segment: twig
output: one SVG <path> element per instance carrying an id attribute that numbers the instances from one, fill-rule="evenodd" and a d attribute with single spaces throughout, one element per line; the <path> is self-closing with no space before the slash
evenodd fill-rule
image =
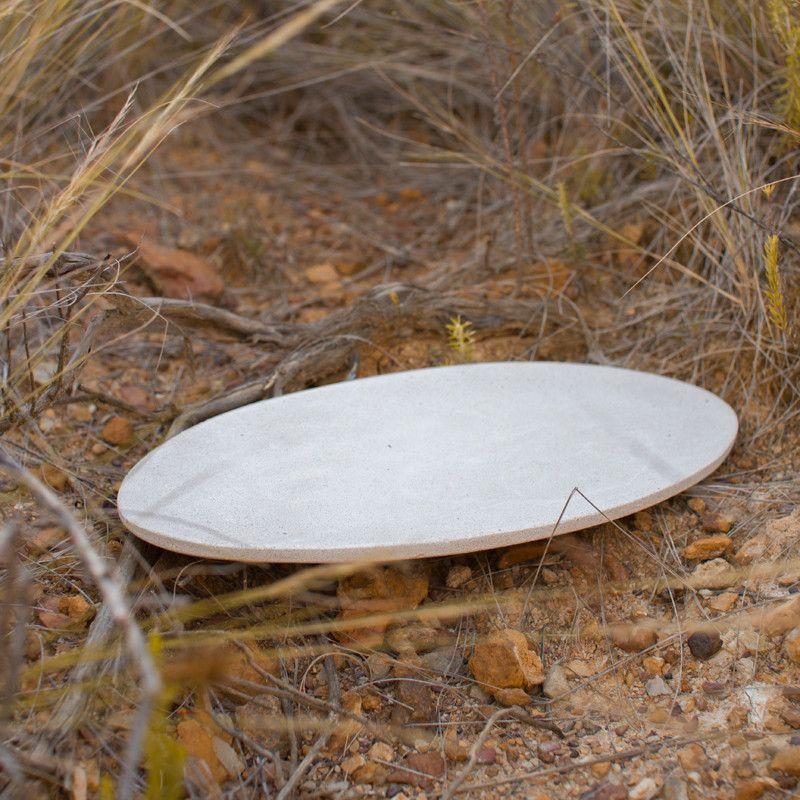
<path id="1" fill-rule="evenodd" d="M 300 781 L 311 766 L 319 753 L 327 743 L 333 731 L 333 726 L 334 714 L 328 716 L 329 728 L 323 732 L 278 793 L 276 800 L 285 800 L 291 796 Z"/>
<path id="2" fill-rule="evenodd" d="M 285 346 L 289 339 L 289 330 L 287 326 L 278 326 L 265 323 L 260 320 L 242 316 L 226 309 L 197 302 L 170 298 L 153 297 L 135 298 L 122 294 L 111 294 L 107 297 L 125 311 L 149 312 L 158 317 L 175 318 L 197 323 L 204 323 L 263 342 L 267 342 Z"/>
<path id="3" fill-rule="evenodd" d="M 161 688 L 161 680 L 148 648 L 144 635 L 136 623 L 133 613 L 122 589 L 94 548 L 87 532 L 72 514 L 59 500 L 57 496 L 33 475 L 16 462 L 4 449 L 0 447 L 0 465 L 16 480 L 26 486 L 37 502 L 53 514 L 61 526 L 67 530 L 77 553 L 99 590 L 113 620 L 122 630 L 130 656 L 135 663 L 141 678 L 142 695 L 134 723 L 131 730 L 122 775 L 118 784 L 117 797 L 123 800 L 129 800 L 134 794 L 135 775 L 147 725 L 154 702 Z"/>

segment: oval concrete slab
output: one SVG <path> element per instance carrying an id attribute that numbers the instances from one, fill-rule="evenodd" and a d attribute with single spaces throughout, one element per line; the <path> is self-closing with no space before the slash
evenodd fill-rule
<path id="1" fill-rule="evenodd" d="M 477 364 L 416 370 L 328 385 L 256 403 L 203 422 L 159 446 L 139 462 L 125 478 L 118 496 L 119 517 L 134 534 L 161 547 L 196 556 L 254 562 L 333 562 L 349 560 L 386 560 L 461 553 L 550 537 L 558 520 L 557 534 L 578 530 L 638 511 L 685 490 L 715 470 L 729 453 L 737 431 L 737 416 L 725 402 L 701 388 L 656 375 L 602 366 L 542 362 Z M 577 487 L 591 502 L 572 492 Z"/>

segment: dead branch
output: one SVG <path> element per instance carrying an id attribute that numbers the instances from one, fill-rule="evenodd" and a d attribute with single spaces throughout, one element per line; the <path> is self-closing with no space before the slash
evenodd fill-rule
<path id="1" fill-rule="evenodd" d="M 113 622 L 121 628 L 130 657 L 135 664 L 140 675 L 142 696 L 139 701 L 135 722 L 131 730 L 123 771 L 119 784 L 117 796 L 126 800 L 134 795 L 136 770 L 141 752 L 146 728 L 154 702 L 161 688 L 161 679 L 152 658 L 142 631 L 136 623 L 132 610 L 119 583 L 112 575 L 92 544 L 89 534 L 52 491 L 33 475 L 14 460 L 4 449 L 0 447 L 0 466 L 18 482 L 26 486 L 36 501 L 53 515 L 61 526 L 69 533 L 73 546 L 99 590 Z"/>

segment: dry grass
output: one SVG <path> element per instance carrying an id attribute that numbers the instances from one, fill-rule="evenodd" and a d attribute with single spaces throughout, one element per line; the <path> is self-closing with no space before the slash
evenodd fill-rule
<path id="1" fill-rule="evenodd" d="M 384 370 L 454 360 L 501 357 L 575 359 L 650 369 L 719 391 L 742 413 L 742 438 L 730 470 L 700 490 L 709 502 L 743 509 L 733 533 L 737 546 L 799 500 L 791 454 L 798 412 L 796 146 L 800 118 L 797 7 L 790 2 L 627 0 L 346 3 L 255 4 L 123 3 L 12 0 L 0 10 L 0 197 L 3 462 L 11 472 L 3 488 L 1 656 L 0 792 L 56 796 L 100 770 L 90 797 L 201 797 L 209 779 L 174 736 L 186 709 L 209 714 L 249 768 L 224 788 L 227 797 L 346 795 L 357 790 L 332 770 L 359 731 L 407 743 L 408 719 L 385 719 L 350 704 L 355 689 L 374 692 L 394 709 L 415 706 L 403 680 L 435 695 L 437 714 L 412 729 L 458 730 L 476 746 L 454 788 L 466 791 L 493 726 L 508 726 L 504 714 L 475 711 L 468 674 L 443 679 L 379 638 L 365 646 L 341 635 L 389 624 L 391 630 L 438 631 L 465 654 L 485 627 L 500 623 L 539 633 L 547 663 L 588 648 L 606 654 L 606 666 L 572 686 L 572 693 L 593 692 L 646 729 L 642 712 L 626 694 L 626 677 L 647 654 L 664 653 L 682 675 L 690 608 L 705 608 L 680 553 L 690 527 L 680 501 L 657 508 L 649 531 L 631 521 L 602 529 L 527 566 L 500 569 L 486 553 L 471 558 L 472 581 L 455 591 L 444 587 L 450 561 L 430 562 L 431 597 L 418 609 L 377 609 L 356 622 L 340 620 L 336 590 L 360 565 L 299 569 L 202 564 L 139 548 L 123 535 L 113 508 L 114 484 L 132 458 L 173 432 L 235 405 L 345 375 L 367 357 Z M 143 296 L 130 253 L 108 256 L 105 227 L 125 214 L 155 217 L 162 232 L 190 222 L 197 205 L 175 203 L 169 168 L 186 169 L 172 140 L 220 156 L 223 190 L 235 190 L 234 166 L 266 148 L 272 191 L 294 212 L 314 197 L 316 226 L 340 230 L 369 256 L 348 297 L 320 320 L 302 317 L 315 292 L 299 300 L 286 236 L 240 221 L 221 229 L 221 251 L 253 276 L 238 310 Z M 180 374 L 218 376 L 224 355 L 246 368 L 237 383 L 143 413 L 84 376 L 180 362 Z M 85 462 L 44 424 L 68 404 L 84 402 L 136 416 L 140 442 L 102 463 Z M 782 561 L 730 577 L 747 589 L 735 612 L 693 618 L 735 632 L 786 594 L 773 580 L 797 565 Z M 612 647 L 609 624 L 662 609 L 659 642 L 644 652 L 621 656 Z M 284 740 L 255 740 L 236 726 L 231 710 L 255 684 Z M 65 631 L 38 624 L 42 591 L 86 597 L 93 617 Z M 24 540 L 54 514 L 70 536 L 47 557 L 32 556 Z M 479 776 L 488 798 L 510 785 L 552 777 L 560 767 Z M 550 724 L 573 730 L 609 715 L 542 703 Z M 45 463 L 70 479 L 59 498 L 18 472 L 17 463 L 35 472 Z M 393 217 L 374 211 L 411 184 L 418 193 Z M 376 679 L 367 658 L 389 648 L 393 673 Z M 408 339 L 424 343 L 424 356 L 407 357 L 401 346 Z M 589 776 L 589 760 L 568 769 Z M 344 723 L 358 726 L 339 743 Z"/>

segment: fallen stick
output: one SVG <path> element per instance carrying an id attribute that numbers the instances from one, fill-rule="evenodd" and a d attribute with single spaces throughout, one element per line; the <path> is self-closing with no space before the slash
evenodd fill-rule
<path id="1" fill-rule="evenodd" d="M 100 592 L 113 622 L 121 628 L 131 658 L 136 664 L 141 680 L 142 695 L 128 742 L 122 775 L 119 782 L 116 795 L 120 800 L 129 800 L 134 796 L 136 771 L 148 722 L 155 700 L 161 689 L 161 680 L 143 634 L 136 622 L 133 613 L 122 589 L 92 545 L 89 535 L 84 528 L 53 492 L 32 474 L 15 461 L 4 449 L 0 447 L 0 466 L 18 482 L 26 486 L 36 501 L 53 515 L 61 526 L 69 533 L 74 548 Z"/>

